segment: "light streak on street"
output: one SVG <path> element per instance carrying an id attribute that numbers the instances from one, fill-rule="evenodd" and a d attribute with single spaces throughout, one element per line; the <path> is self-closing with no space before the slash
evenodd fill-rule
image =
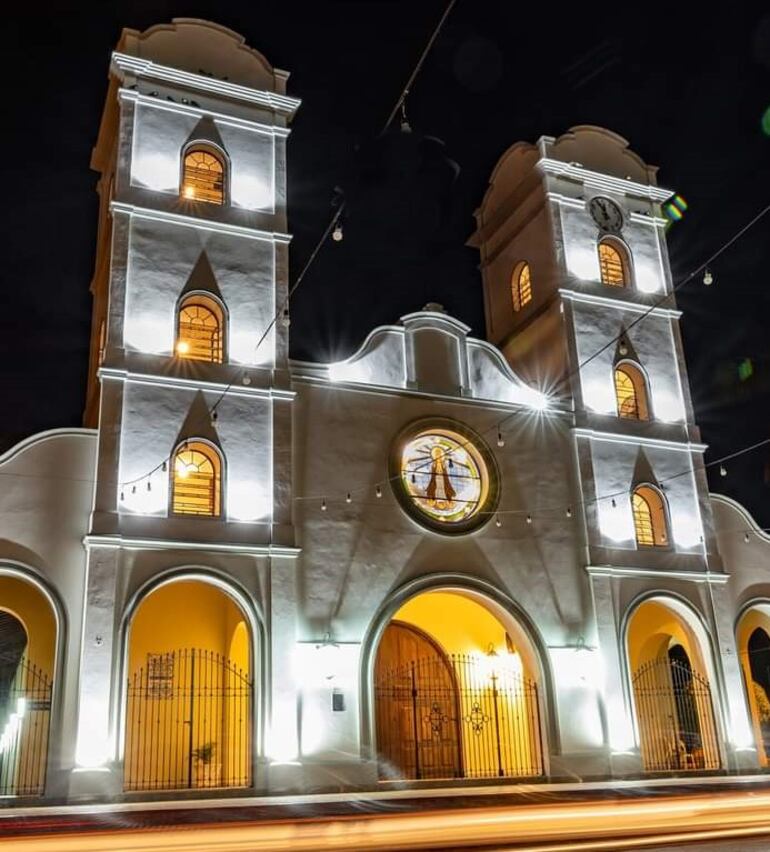
<path id="1" fill-rule="evenodd" d="M 118 816 L 105 817 L 104 823 L 116 826 L 112 830 L 49 833 L 24 837 L 3 837 L 2 852 L 133 852 L 140 849 L 152 852 L 319 852 L 323 850 L 377 850 L 383 852 L 402 850 L 456 849 L 535 850 L 539 852 L 578 852 L 582 850 L 652 849 L 663 844 L 687 841 L 699 843 L 720 839 L 770 835 L 770 791 L 748 791 L 691 795 L 666 798 L 514 806 L 415 811 L 407 814 L 386 814 L 222 824 L 173 825 L 143 829 L 120 829 Z M 56 832 L 56 820 L 50 818 L 40 832 Z"/>

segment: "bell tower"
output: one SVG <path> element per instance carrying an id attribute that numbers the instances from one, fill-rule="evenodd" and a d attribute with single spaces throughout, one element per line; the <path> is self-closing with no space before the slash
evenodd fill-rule
<path id="1" fill-rule="evenodd" d="M 619 672 L 623 630 L 616 607 L 619 596 L 635 582 L 673 575 L 707 583 L 722 572 L 702 456 L 705 448 L 694 420 L 667 251 L 662 205 L 673 193 L 656 185 L 656 168 L 645 164 L 622 137 L 602 128 L 579 125 L 558 138 L 543 137 L 535 144 L 515 143 L 498 162 L 476 217 L 477 229 L 469 243 L 480 250 L 488 340 L 498 346 L 517 373 L 551 396 L 571 420 L 577 491 L 573 496 L 584 545 L 582 560 L 591 580 L 598 636 L 608 669 Z M 605 683 L 609 723 L 616 745 L 623 748 L 630 736 L 630 710 L 616 680 Z M 714 610 L 714 631 L 732 648 L 731 625 Z M 724 676 L 739 682 L 734 665 Z"/>
<path id="2" fill-rule="evenodd" d="M 287 327 L 272 321 L 287 292 L 286 139 L 299 101 L 285 94 L 287 76 L 230 30 L 202 20 L 177 19 L 142 33 L 125 29 L 112 57 L 108 95 L 92 165 L 100 174 L 99 241 L 93 282 L 94 308 L 90 375 L 85 420 L 99 429 L 97 483 L 90 531 L 82 666 L 79 762 L 89 768 L 116 760 L 119 754 L 113 661 L 119 658 L 120 626 L 116 623 L 119 595 L 175 563 L 210 566 L 225 574 L 235 570 L 227 559 L 251 560 L 253 576 L 270 568 L 270 556 L 295 552 L 291 508 L 291 403 Z M 170 559 L 169 553 L 183 551 L 185 559 Z"/>

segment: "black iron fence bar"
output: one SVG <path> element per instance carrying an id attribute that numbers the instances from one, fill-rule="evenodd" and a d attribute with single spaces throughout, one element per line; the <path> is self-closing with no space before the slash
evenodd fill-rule
<path id="1" fill-rule="evenodd" d="M 21 658 L 12 679 L 0 688 L 0 785 L 0 796 L 40 796 L 44 795 L 47 768 L 52 690 L 52 682 L 48 674 L 28 659 Z"/>
<path id="2" fill-rule="evenodd" d="M 130 675 L 127 686 L 127 720 L 124 785 L 126 790 L 187 789 L 197 787 L 250 787 L 252 770 L 251 737 L 253 684 L 249 675 L 220 654 L 200 649 L 183 649 L 154 657 Z"/>
<path id="3" fill-rule="evenodd" d="M 543 774 L 543 745 L 537 684 L 501 660 L 500 671 L 492 670 L 476 656 L 456 655 L 447 658 L 433 657 L 414 661 L 379 673 L 375 687 L 375 725 L 382 776 L 419 779 L 457 777 L 533 777 Z"/>

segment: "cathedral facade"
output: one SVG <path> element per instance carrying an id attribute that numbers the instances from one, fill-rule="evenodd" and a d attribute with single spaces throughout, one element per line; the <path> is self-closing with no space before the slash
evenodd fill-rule
<path id="1" fill-rule="evenodd" d="M 661 211 L 671 193 L 619 135 L 591 125 L 510 147 L 500 158 L 478 211 L 470 244 L 479 250 L 486 320 L 484 341 L 435 303 L 370 333 L 354 356 L 329 365 L 289 358 L 286 148 L 297 99 L 286 94 L 287 76 L 230 31 L 209 22 L 179 19 L 143 32 L 125 31 L 112 57 L 108 96 L 94 154 L 100 204 L 86 428 L 53 430 L 24 440 L 0 459 L 0 796 L 6 804 L 92 798 L 150 799 L 615 779 L 758 772 L 767 766 L 770 740 L 770 541 L 741 505 L 708 491 L 699 431 L 694 421 Z"/>

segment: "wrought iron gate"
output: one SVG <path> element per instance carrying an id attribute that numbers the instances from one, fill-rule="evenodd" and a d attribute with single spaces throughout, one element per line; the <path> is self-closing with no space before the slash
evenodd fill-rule
<path id="1" fill-rule="evenodd" d="M 644 768 L 649 771 L 682 770 L 715 770 L 721 767 L 718 737 L 709 682 L 704 676 L 679 662 L 662 657 L 641 665 L 632 679 L 640 738 L 640 746 Z"/>
<path id="2" fill-rule="evenodd" d="M 0 684 L 0 796 L 41 796 L 45 790 L 51 706 L 52 682 L 46 673 L 22 657 L 12 679 Z"/>
<path id="3" fill-rule="evenodd" d="M 509 777 L 530 777 L 543 774 L 539 704 L 536 684 L 517 671 L 501 667 L 494 669 L 483 660 L 471 656 L 457 655 L 445 657 L 421 659 L 385 672 L 375 684 L 376 735 L 381 777 L 415 779 Z"/>
<path id="4" fill-rule="evenodd" d="M 164 654 L 148 654 L 147 663 L 130 676 L 127 688 L 125 759 L 125 790 L 150 790 L 192 788 L 246 787 L 251 785 L 252 682 L 248 673 L 217 653 L 196 649 L 184 649 Z"/>

